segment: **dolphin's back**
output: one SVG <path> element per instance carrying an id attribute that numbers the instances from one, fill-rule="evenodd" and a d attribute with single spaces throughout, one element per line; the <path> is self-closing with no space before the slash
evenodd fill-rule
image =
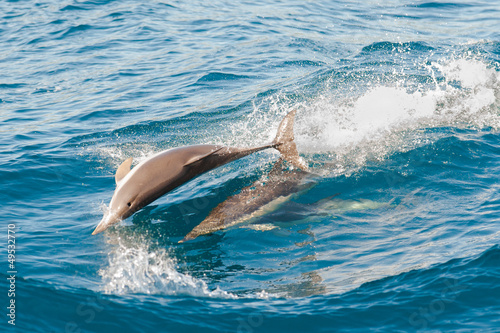
<path id="1" fill-rule="evenodd" d="M 137 190 L 143 203 L 141 208 L 191 179 L 217 166 L 212 163 L 202 163 L 209 156 L 223 147 L 214 145 L 196 145 L 167 150 L 156 155 L 139 164 L 131 172 L 132 174 L 124 186 L 133 187 L 139 186 Z"/>

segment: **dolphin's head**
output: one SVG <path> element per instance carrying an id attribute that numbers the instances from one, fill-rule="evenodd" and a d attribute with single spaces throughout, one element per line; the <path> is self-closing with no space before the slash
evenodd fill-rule
<path id="1" fill-rule="evenodd" d="M 128 158 L 118 168 L 115 175 L 115 179 L 117 186 L 114 193 L 108 208 L 101 221 L 91 235 L 95 235 L 105 230 L 111 226 L 130 216 L 142 207 L 140 196 L 141 198 L 139 185 L 141 181 L 137 182 L 136 180 L 131 179 L 134 173 L 130 169 L 132 162 L 132 158 Z"/>
<path id="2" fill-rule="evenodd" d="M 139 205 L 138 195 L 125 186 L 119 186 L 115 191 L 110 203 L 108 209 L 105 213 L 101 221 L 95 229 L 91 235 L 95 235 L 105 230 L 111 226 L 130 216 L 134 213 L 141 208 Z"/>

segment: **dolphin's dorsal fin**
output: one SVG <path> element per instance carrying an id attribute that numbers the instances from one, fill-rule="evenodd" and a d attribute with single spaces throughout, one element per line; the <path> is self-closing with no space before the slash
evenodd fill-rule
<path id="1" fill-rule="evenodd" d="M 130 171 L 131 166 L 133 158 L 132 157 L 127 159 L 118 167 L 118 168 L 116 172 L 115 177 L 116 184 L 118 184 Z"/>

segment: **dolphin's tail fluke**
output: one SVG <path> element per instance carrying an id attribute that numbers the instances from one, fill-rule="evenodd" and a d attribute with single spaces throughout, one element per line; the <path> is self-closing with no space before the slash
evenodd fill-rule
<path id="1" fill-rule="evenodd" d="M 296 112 L 296 110 L 293 110 L 286 115 L 281 122 L 279 126 L 277 134 L 273 142 L 273 147 L 277 149 L 282 155 L 282 157 L 293 165 L 305 171 L 308 169 L 307 165 L 303 159 L 299 156 L 296 145 L 294 141 L 294 136 L 293 129 Z"/>

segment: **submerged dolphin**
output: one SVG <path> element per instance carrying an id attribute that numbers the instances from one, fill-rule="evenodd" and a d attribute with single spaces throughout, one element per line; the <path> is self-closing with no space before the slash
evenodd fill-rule
<path id="1" fill-rule="evenodd" d="M 277 208 L 293 195 L 297 193 L 308 189 L 316 184 L 311 179 L 318 176 L 302 170 L 296 169 L 289 171 L 283 171 L 283 161 L 281 157 L 275 164 L 273 168 L 267 176 L 264 182 L 258 181 L 242 189 L 239 193 L 232 196 L 214 208 L 206 218 L 182 239 L 178 242 L 181 243 L 209 233 L 241 223 L 264 214 L 270 210 Z"/>
<path id="2" fill-rule="evenodd" d="M 258 222 L 258 224 L 249 224 L 247 227 L 258 230 L 269 230 L 275 228 L 277 224 L 288 223 L 292 222 L 293 224 L 308 222 L 311 216 L 336 214 L 351 211 L 358 211 L 368 209 L 378 209 L 384 207 L 390 207 L 390 203 L 378 202 L 366 199 L 354 200 L 350 199 L 346 200 L 336 198 L 340 193 L 329 196 L 313 203 L 299 203 L 288 200 L 295 195 L 313 187 L 320 176 L 310 172 L 298 169 L 284 170 L 283 159 L 280 158 L 263 181 L 259 180 L 244 188 L 238 193 L 230 197 L 215 207 L 203 221 L 189 232 L 179 243 L 185 242 L 210 233 L 244 223 L 253 223 Z M 266 222 L 262 224 L 261 220 L 266 216 L 266 220 L 272 220 L 272 225 Z"/>
<path id="3" fill-rule="evenodd" d="M 293 127 L 296 110 L 287 114 L 280 123 L 276 137 L 271 144 L 253 148 L 242 148 L 213 145 L 198 145 L 176 148 L 161 152 L 140 163 L 131 170 L 132 158 L 125 160 L 116 171 L 115 178 L 117 186 L 109 205 L 109 209 L 91 235 L 98 234 L 113 225 L 130 216 L 140 209 L 193 178 L 208 171 L 240 158 L 244 157 L 258 151 L 270 148 L 275 148 L 281 153 L 283 158 L 300 169 L 307 170 L 305 162 L 299 157 L 294 140 Z"/>

